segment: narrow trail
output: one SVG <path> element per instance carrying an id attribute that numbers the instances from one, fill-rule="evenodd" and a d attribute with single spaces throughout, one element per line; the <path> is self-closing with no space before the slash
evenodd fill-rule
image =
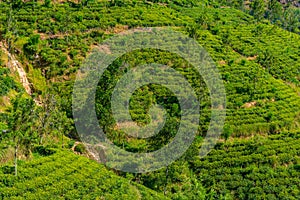
<path id="1" fill-rule="evenodd" d="M 27 94 L 31 96 L 32 95 L 32 91 L 30 86 L 31 84 L 28 80 L 26 73 L 20 62 L 16 59 L 16 57 L 9 52 L 1 40 L 0 42 L 0 47 L 4 53 L 8 56 L 8 61 L 7 65 L 9 69 L 10 68 L 11 71 L 16 72 L 18 73 L 20 80 L 21 83 L 25 90 Z M 41 102 L 37 101 L 39 100 L 34 99 L 34 100 L 37 105 L 41 105 Z"/>
<path id="2" fill-rule="evenodd" d="M 8 64 L 7 66 L 13 71 L 17 71 L 19 75 L 20 79 L 20 81 L 25 89 L 27 94 L 31 95 L 32 93 L 29 81 L 28 80 L 27 76 L 25 71 L 21 65 L 15 57 L 15 56 L 10 53 L 4 45 L 3 42 L 0 42 L 0 46 L 3 51 L 8 57 Z"/>
<path id="3" fill-rule="evenodd" d="M 101 163 L 105 163 L 106 162 L 106 158 L 105 151 L 106 147 L 99 143 L 100 144 L 92 145 L 88 144 L 77 141 L 76 141 L 72 147 L 71 146 L 71 150 L 76 154 L 78 155 L 81 153 L 76 152 L 75 147 L 80 144 L 83 144 L 87 149 L 87 151 L 84 156 L 85 156 L 91 159 Z"/>

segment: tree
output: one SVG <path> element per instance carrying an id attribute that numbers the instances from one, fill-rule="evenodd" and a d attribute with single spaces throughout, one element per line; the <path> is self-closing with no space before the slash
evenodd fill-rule
<path id="1" fill-rule="evenodd" d="M 233 131 L 232 127 L 229 125 L 225 125 L 223 129 L 223 136 L 226 142 L 228 140 L 231 135 L 232 135 Z"/>
<path id="2" fill-rule="evenodd" d="M 45 0 L 44 5 L 46 7 L 51 7 L 51 0 Z"/>
<path id="3" fill-rule="evenodd" d="M 282 22 L 283 24 L 283 28 L 292 32 L 298 32 L 299 30 L 300 24 L 299 17 L 300 19 L 300 14 L 299 10 L 294 8 L 292 6 L 288 8 L 284 11 Z"/>
<path id="4" fill-rule="evenodd" d="M 61 137 L 62 147 L 63 149 L 64 147 L 64 141 L 65 133 L 70 133 L 73 129 L 73 125 L 72 127 L 73 122 L 72 119 L 68 118 L 66 113 L 58 109 L 60 108 L 56 108 L 53 112 L 52 122 L 53 124 L 52 128 L 56 130 L 52 130 L 56 133 L 55 135 L 59 136 L 57 137 Z"/>
<path id="5" fill-rule="evenodd" d="M 48 94 L 44 96 L 42 101 L 41 104 L 42 104 L 41 106 L 37 108 L 36 117 L 37 115 L 38 123 L 37 130 L 39 134 L 39 144 L 42 144 L 44 138 L 47 133 L 49 133 L 52 123 L 50 122 L 51 120 L 52 109 L 53 111 L 56 103 L 56 102 L 53 95 L 50 95 Z"/>
<path id="6" fill-rule="evenodd" d="M 25 147 L 25 148 L 29 153 L 32 146 L 33 142 L 36 138 L 36 134 L 33 130 L 33 119 L 34 121 L 33 114 L 35 105 L 33 100 L 30 98 L 26 98 L 19 94 L 12 102 L 12 107 L 8 111 L 7 120 L 7 126 L 8 130 L 4 132 L 6 132 L 4 138 L 8 145 L 14 147 L 14 161 L 15 175 L 17 176 L 18 171 L 17 169 L 18 153 L 21 146 Z"/>
<path id="7" fill-rule="evenodd" d="M 43 141 L 47 135 L 53 134 L 58 135 L 61 137 L 62 141 L 62 146 L 64 146 L 63 137 L 64 137 L 64 133 L 63 131 L 67 132 L 71 132 L 72 128 L 73 129 L 72 125 L 72 121 L 69 117 L 68 119 L 66 112 L 61 111 L 61 108 L 60 101 L 58 101 L 56 96 L 52 94 L 47 94 L 43 96 L 42 105 L 43 106 L 38 107 L 37 110 L 36 115 L 38 120 L 37 121 L 37 131 L 39 134 L 39 144 L 43 144 Z"/>
<path id="8" fill-rule="evenodd" d="M 268 3 L 268 10 L 267 15 L 268 19 L 272 22 L 277 22 L 275 21 L 280 20 L 281 17 L 283 12 L 283 8 L 281 4 L 282 3 L 280 3 L 276 0 L 270 0 Z"/>
<path id="9" fill-rule="evenodd" d="M 14 5 L 10 4 L 10 7 L 6 14 L 7 18 L 6 23 L 3 36 L 4 34 L 5 45 L 7 45 L 7 49 L 11 54 L 13 53 L 12 48 L 13 50 L 13 45 L 16 39 L 17 33 L 17 26 L 16 21 L 14 17 L 13 10 L 13 6 Z"/>
<path id="10" fill-rule="evenodd" d="M 37 53 L 38 51 L 38 46 L 40 38 L 40 35 L 38 34 L 37 34 L 30 36 L 30 37 L 28 41 L 23 47 L 24 52 L 29 56 L 29 58 L 33 59 Z"/>
<path id="11" fill-rule="evenodd" d="M 266 5 L 264 0 L 254 0 L 250 5 L 251 10 L 251 14 L 259 21 L 263 19 L 265 15 L 265 13 Z"/>

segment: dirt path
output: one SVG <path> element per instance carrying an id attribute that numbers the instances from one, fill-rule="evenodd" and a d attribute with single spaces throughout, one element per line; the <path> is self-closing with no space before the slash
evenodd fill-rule
<path id="1" fill-rule="evenodd" d="M 98 162 L 105 163 L 106 161 L 105 151 L 106 147 L 99 143 L 99 144 L 94 145 L 86 144 L 85 142 L 84 146 L 85 145 L 87 152 L 83 155 Z M 71 146 L 71 150 L 76 154 L 80 154 L 79 153 L 75 151 L 75 147 L 80 144 L 84 144 L 82 142 L 76 141 L 72 147 Z"/>
<path id="2" fill-rule="evenodd" d="M 22 84 L 25 89 L 27 94 L 31 95 L 32 93 L 29 81 L 28 80 L 27 76 L 25 71 L 21 65 L 15 57 L 15 56 L 10 53 L 1 41 L 0 43 L 0 47 L 3 51 L 8 57 L 8 67 L 13 71 L 14 71 L 18 72 L 20 79 L 21 84 Z"/>
<path id="3" fill-rule="evenodd" d="M 27 94 L 31 96 L 32 95 L 32 91 L 30 86 L 31 84 L 28 79 L 25 71 L 21 64 L 16 58 L 16 57 L 9 52 L 3 43 L 3 42 L 0 41 L 0 47 L 4 53 L 8 56 L 8 62 L 7 66 L 9 67 L 12 72 L 17 72 L 19 76 L 20 80 L 21 83 L 25 90 Z M 41 105 L 41 102 L 37 101 L 39 100 L 34 99 L 34 100 L 37 105 Z"/>
<path id="4" fill-rule="evenodd" d="M 88 34 L 94 31 L 103 31 L 103 33 L 107 34 L 111 34 L 113 33 L 115 34 L 124 32 L 122 31 L 126 31 L 130 28 L 128 26 L 124 25 L 117 25 L 116 27 L 104 29 L 100 28 L 91 28 L 80 32 L 80 34 Z M 54 34 L 41 33 L 36 31 L 35 32 L 35 33 L 40 35 L 42 41 L 43 40 L 59 38 L 61 39 L 67 36 L 71 36 L 74 35 L 67 32 L 64 33 L 62 32 Z"/>

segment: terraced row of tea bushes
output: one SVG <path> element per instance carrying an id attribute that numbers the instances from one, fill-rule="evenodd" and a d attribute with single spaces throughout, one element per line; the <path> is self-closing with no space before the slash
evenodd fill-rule
<path id="1" fill-rule="evenodd" d="M 55 80 L 72 80 L 76 71 L 94 44 L 100 42 L 112 33 L 121 31 L 130 27 L 129 23 L 143 17 L 140 25 L 136 24 L 132 26 L 196 26 L 196 35 L 200 44 L 204 46 L 218 65 L 223 77 L 227 93 L 228 123 L 235 127 L 236 135 L 252 134 L 258 132 L 264 133 L 271 132 L 275 133 L 283 128 L 293 126 L 293 120 L 297 114 L 299 102 L 295 92 L 282 82 L 277 82 L 269 76 L 269 72 L 276 78 L 286 80 L 297 79 L 297 54 L 290 56 L 288 52 L 283 52 L 285 40 L 290 39 L 289 44 L 290 51 L 297 52 L 297 35 L 289 37 L 289 33 L 278 28 L 263 24 L 257 25 L 253 18 L 242 12 L 227 8 L 219 9 L 204 7 L 184 8 L 172 6 L 170 8 L 156 4 L 150 5 L 139 2 L 138 6 L 129 3 L 121 6 L 114 6 L 108 9 L 102 3 L 89 3 L 87 7 L 81 8 L 66 4 L 58 4 L 50 8 L 40 5 L 36 7 L 26 6 L 14 12 L 19 29 L 28 32 L 33 30 L 28 39 L 35 38 L 35 29 L 40 35 L 34 52 L 35 56 L 29 56 L 35 66 L 42 68 L 46 77 Z M 268 68 L 262 63 L 262 59 L 265 46 L 260 45 L 264 43 L 268 48 L 275 46 L 279 51 L 269 52 L 272 57 L 280 56 L 279 61 Z M 186 75 L 195 88 L 201 85 L 193 75 Z M 203 101 L 203 116 L 209 117 L 209 110 L 205 111 L 209 106 L 208 101 Z M 42 27 L 58 28 L 57 32 L 50 32 Z M 283 71 L 272 70 L 272 66 L 276 67 L 280 66 Z M 246 104 L 256 103 L 252 108 L 245 108 Z M 171 58 L 164 54 L 160 62 Z M 8 9 L 7 5 L 2 8 L 4 13 Z M 160 24 L 158 18 L 163 20 L 164 24 Z M 27 36 L 20 31 L 19 35 Z M 75 30 L 71 27 L 80 27 Z M 183 31 L 187 29 L 178 27 Z M 293 70 L 287 71 L 291 66 Z M 181 67 L 175 68 L 182 71 Z M 251 38 L 244 40 L 239 38 Z M 248 50 L 242 52 L 242 48 Z M 175 58 L 174 63 L 179 62 Z M 92 25 L 87 28 L 87 24 Z M 268 113 L 268 109 L 273 110 Z M 249 115 L 244 113 L 254 113 Z M 203 89 L 195 89 L 201 91 Z"/>
<path id="2" fill-rule="evenodd" d="M 40 156 L 31 161 L 21 162 L 19 166 L 19 174 L 17 177 L 10 173 L 10 166 L 2 166 L 0 169 L 0 198 L 3 199 L 103 199 L 101 198 L 110 199 L 166 199 L 164 196 L 135 183 L 130 183 L 129 180 L 116 176 L 113 172 L 108 171 L 105 167 L 95 162 L 84 157 L 78 156 L 68 151 L 63 151 L 56 149 L 51 149 L 54 154 L 47 156 Z"/>
<path id="3" fill-rule="evenodd" d="M 300 196 L 300 182 L 298 177 L 300 176 L 299 143 L 299 131 L 292 133 L 284 133 L 266 138 L 262 137 L 255 137 L 247 139 L 238 139 L 218 144 L 215 149 L 209 153 L 209 155 L 192 163 L 192 168 L 202 182 L 204 186 L 214 191 L 216 198 L 229 192 L 236 198 L 241 199 L 263 199 L 267 198 L 288 199 L 298 199 Z"/>
<path id="4" fill-rule="evenodd" d="M 231 139 L 224 142 L 219 142 L 207 156 L 200 158 L 198 153 L 186 154 L 184 158 L 176 161 L 166 168 L 152 173 L 141 175 L 141 182 L 146 186 L 157 191 L 166 191 L 167 196 L 177 195 L 180 196 L 180 191 L 190 190 L 189 185 L 194 186 L 199 184 L 198 192 L 202 191 L 201 187 L 204 187 L 206 191 L 205 199 L 299 199 L 300 195 L 300 163 L 299 132 L 289 132 L 267 137 L 257 136 L 240 139 Z M 192 189 L 189 198 L 191 199 L 195 198 L 202 199 L 201 192 L 196 195 Z"/>
<path id="5" fill-rule="evenodd" d="M 295 125 L 300 111 L 299 104 L 300 99 L 296 91 L 281 79 L 276 79 L 268 73 L 268 70 L 264 69 L 261 65 L 254 60 L 238 53 L 229 45 L 223 42 L 221 37 L 217 35 L 213 35 L 208 31 L 204 31 L 198 30 L 198 42 L 205 47 L 216 62 L 222 75 L 226 89 L 227 103 L 227 122 L 234 127 L 234 132 L 236 136 L 245 135 L 251 135 L 257 133 L 275 133 L 285 129 L 296 129 Z"/>
<path id="6" fill-rule="evenodd" d="M 258 23 L 250 16 L 240 11 L 229 8 L 210 8 L 196 7 L 194 8 L 177 9 L 182 13 L 187 15 L 194 19 L 199 25 L 203 24 L 200 19 L 205 18 L 206 29 L 215 35 L 217 35 L 221 38 L 223 43 L 230 46 L 237 52 L 246 57 L 256 57 L 255 61 L 260 64 L 265 68 L 276 78 L 278 78 L 298 84 L 299 80 L 299 35 L 289 32 L 268 23 Z"/>

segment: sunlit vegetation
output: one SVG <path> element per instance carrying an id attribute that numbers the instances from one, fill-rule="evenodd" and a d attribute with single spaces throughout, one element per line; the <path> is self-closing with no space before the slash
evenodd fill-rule
<path id="1" fill-rule="evenodd" d="M 9 100 L 10 104 L 0 116 L 0 156 L 8 159 L 0 167 L 0 199 L 161 199 L 165 197 L 173 199 L 300 199 L 299 181 L 300 157 L 299 147 L 300 113 L 300 45 L 299 26 L 299 10 L 292 5 L 283 6 L 275 1 L 254 0 L 249 5 L 242 1 L 205 1 L 201 2 L 192 0 L 124 1 L 84 1 L 56 3 L 47 0 L 24 2 L 20 1 L 0 2 L 0 39 L 6 49 L 22 63 L 32 84 L 32 98 L 22 92 L 19 80 L 12 75 L 5 62 L 0 59 L 0 96 L 7 96 L 13 89 L 17 94 Z M 198 158 L 199 150 L 209 125 L 211 113 L 211 104 L 208 90 L 203 79 L 185 60 L 174 54 L 160 50 L 148 49 L 128 53 L 115 60 L 107 69 L 98 84 L 96 95 L 96 109 L 100 126 L 104 129 L 107 136 L 114 144 L 131 152 L 147 152 L 156 150 L 169 143 L 176 134 L 176 129 L 180 120 L 180 107 L 176 98 L 168 89 L 154 84 L 146 85 L 136 90 L 130 100 L 130 114 L 134 122 L 142 126 L 148 124 L 152 119 L 148 112 L 152 104 L 160 104 L 167 112 L 167 123 L 157 136 L 146 139 L 131 138 L 123 131 L 118 129 L 112 115 L 110 98 L 117 81 L 129 70 L 138 65 L 149 63 L 158 63 L 166 65 L 176 70 L 188 80 L 200 100 L 201 117 L 196 139 L 184 156 L 171 165 L 156 172 L 141 174 L 133 174 L 110 170 L 82 156 L 74 155 L 68 148 L 79 154 L 87 156 L 86 148 L 80 142 L 73 123 L 72 114 L 72 92 L 76 73 L 83 62 L 97 45 L 113 35 L 129 29 L 139 27 L 168 27 L 192 37 L 205 48 L 214 61 L 220 72 L 226 91 L 226 121 L 223 134 L 215 148 L 205 158 Z M 41 104 L 37 106 L 33 98 Z M 124 122 L 127 127 L 131 123 Z"/>
<path id="2" fill-rule="evenodd" d="M 19 162 L 19 176 L 15 176 L 11 173 L 13 171 L 9 165 L 2 166 L 0 172 L 0 195 L 1 199 L 120 199 L 166 199 L 163 195 L 128 180 L 119 177 L 99 164 L 84 157 L 74 155 L 72 152 L 66 150 L 62 151 L 57 149 L 49 148 L 37 148 L 34 154 L 34 160 L 27 162 Z"/>

